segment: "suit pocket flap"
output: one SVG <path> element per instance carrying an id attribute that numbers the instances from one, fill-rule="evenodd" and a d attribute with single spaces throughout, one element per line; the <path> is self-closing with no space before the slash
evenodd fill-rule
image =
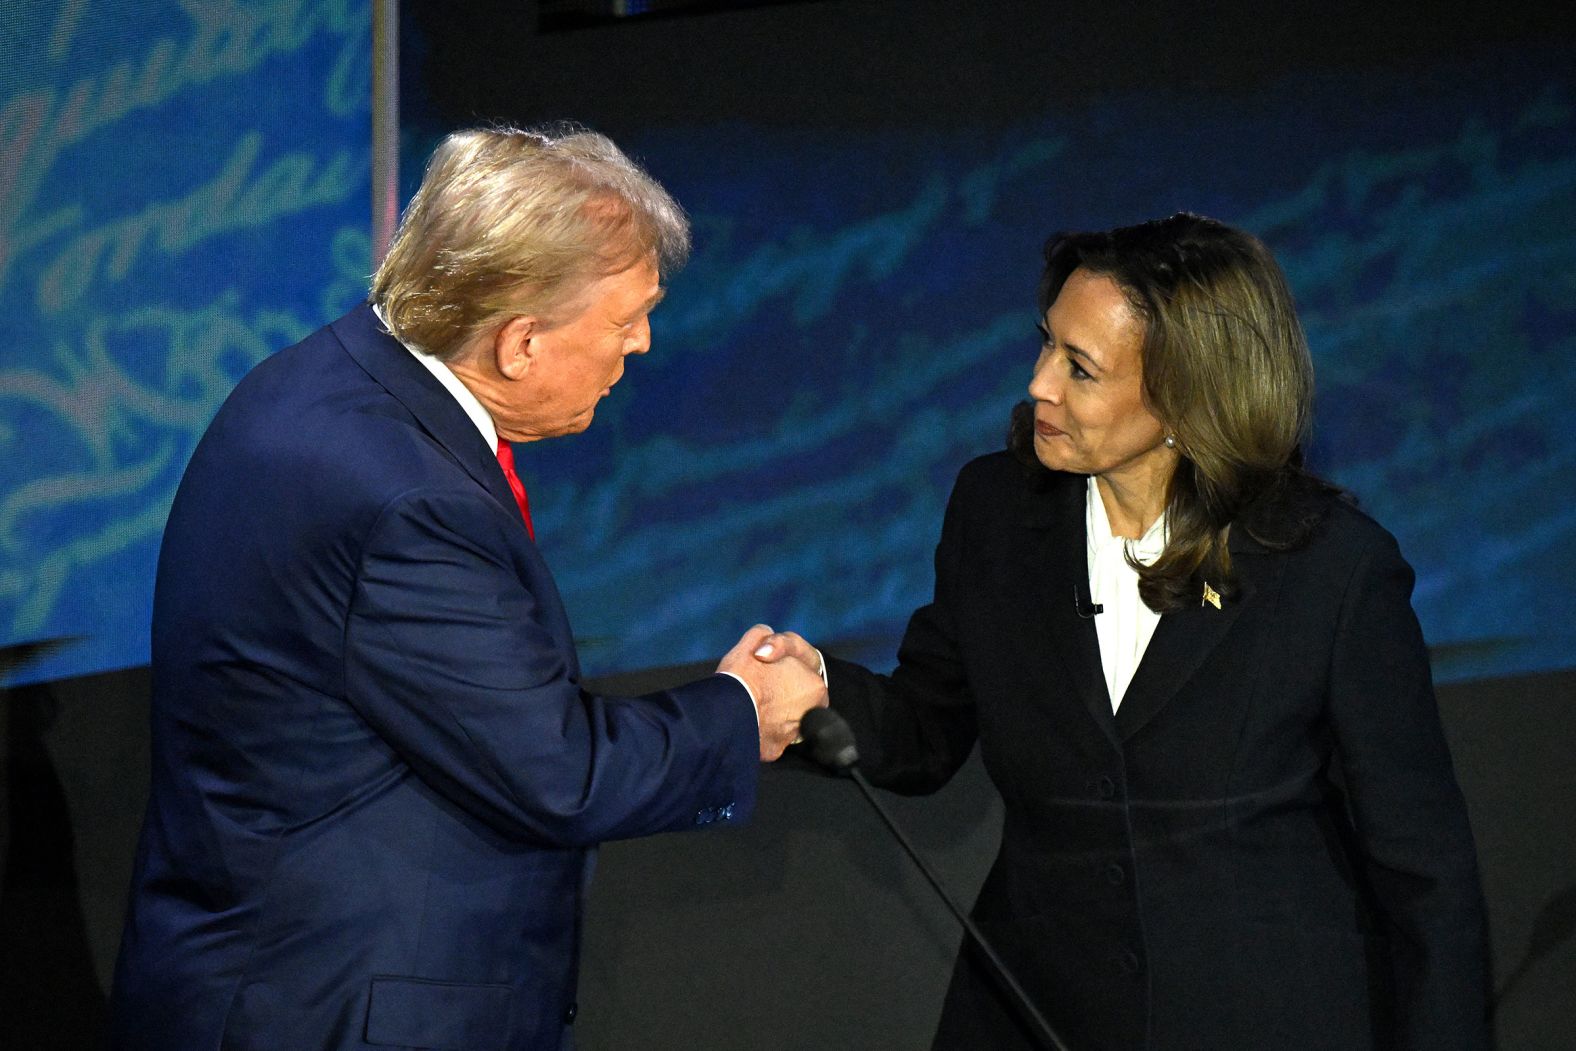
<path id="1" fill-rule="evenodd" d="M 371 1044 L 448 1051 L 503 1051 L 509 1044 L 511 989 L 508 985 L 451 983 L 404 977 L 376 977 L 372 978 L 365 1040 Z"/>

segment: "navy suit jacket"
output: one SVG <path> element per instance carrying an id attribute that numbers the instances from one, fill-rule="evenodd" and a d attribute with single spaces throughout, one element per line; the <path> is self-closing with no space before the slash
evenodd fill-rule
<path id="1" fill-rule="evenodd" d="M 194 453 L 171 510 L 160 558 L 153 617 L 152 785 L 112 997 L 113 1046 L 130 1051 L 286 1051 L 378 1047 L 556 1051 L 569 1042 L 582 900 L 597 842 L 746 818 L 753 806 L 758 769 L 758 728 L 746 690 L 726 675 L 631 700 L 596 696 L 583 690 L 571 630 L 547 565 L 526 531 L 495 457 L 459 404 L 363 307 L 259 365 L 234 389 Z"/>
<path id="2" fill-rule="evenodd" d="M 937 550 L 935 601 L 913 615 L 892 677 L 828 658 L 832 705 L 851 721 L 870 780 L 906 792 L 929 792 L 949 778 L 977 742 L 1006 809 L 1000 852 L 975 905 L 974 918 L 1070 1046 L 1080 1051 L 1198 1051 L 1209 1049 L 1477 1051 L 1488 1046 L 1485 924 L 1473 842 L 1437 711 L 1423 639 L 1409 602 L 1413 575 L 1387 531 L 1332 495 L 1307 545 L 1273 552 L 1233 529 L 1229 550 L 1241 595 L 1218 608 L 1202 604 L 1164 615 L 1114 716 L 1088 604 L 1084 477 L 1043 471 L 1031 475 L 1004 453 L 977 459 L 959 474 Z M 1009 1051 L 1034 1046 L 971 952 L 961 955 L 937 1034 L 937 1049 Z"/>

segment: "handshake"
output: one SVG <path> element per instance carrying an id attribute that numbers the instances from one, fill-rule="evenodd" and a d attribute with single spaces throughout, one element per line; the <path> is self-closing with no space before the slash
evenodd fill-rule
<path id="1" fill-rule="evenodd" d="M 769 626 L 756 625 L 744 634 L 736 645 L 722 658 L 716 671 L 736 676 L 748 686 L 756 701 L 760 740 L 760 757 L 763 762 L 775 761 L 798 736 L 800 719 L 809 709 L 828 706 L 828 698 L 819 652 L 794 632 L 774 633 Z"/>

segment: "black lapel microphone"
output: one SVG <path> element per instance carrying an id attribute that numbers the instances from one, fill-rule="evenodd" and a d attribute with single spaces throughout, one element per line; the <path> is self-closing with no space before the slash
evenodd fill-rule
<path id="1" fill-rule="evenodd" d="M 910 858 L 986 958 L 996 978 L 1009 993 L 1037 1044 L 1045 1051 L 1069 1051 L 983 934 L 949 894 L 874 794 L 868 782 L 857 768 L 859 758 L 854 734 L 844 717 L 829 708 L 816 708 L 805 713 L 800 724 L 800 731 L 813 759 L 823 767 L 851 778 Z"/>
<path id="2" fill-rule="evenodd" d="M 1089 601 L 1085 602 L 1083 589 L 1075 582 L 1073 586 L 1075 610 L 1080 618 L 1089 619 L 1103 612 L 1103 604 L 1094 603 L 1091 596 Z"/>

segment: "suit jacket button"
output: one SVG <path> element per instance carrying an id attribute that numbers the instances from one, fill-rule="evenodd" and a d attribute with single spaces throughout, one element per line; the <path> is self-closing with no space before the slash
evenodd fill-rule
<path id="1" fill-rule="evenodd" d="M 1109 799 L 1113 797 L 1115 793 L 1115 785 L 1111 778 L 1107 776 L 1102 776 L 1098 782 L 1098 792 L 1101 799 Z"/>
<path id="2" fill-rule="evenodd" d="M 577 1002 L 571 1002 L 566 1008 L 563 1015 L 563 1024 L 572 1026 L 578 1014 L 578 1006 Z"/>
<path id="3" fill-rule="evenodd" d="M 1120 864 L 1113 863 L 1104 870 L 1105 879 L 1112 886 L 1119 886 L 1125 881 L 1125 871 Z"/>
<path id="4" fill-rule="evenodd" d="M 1137 974 L 1140 968 L 1140 961 L 1137 955 L 1130 950 L 1123 949 L 1118 957 L 1118 962 L 1123 972 L 1132 975 Z"/>

